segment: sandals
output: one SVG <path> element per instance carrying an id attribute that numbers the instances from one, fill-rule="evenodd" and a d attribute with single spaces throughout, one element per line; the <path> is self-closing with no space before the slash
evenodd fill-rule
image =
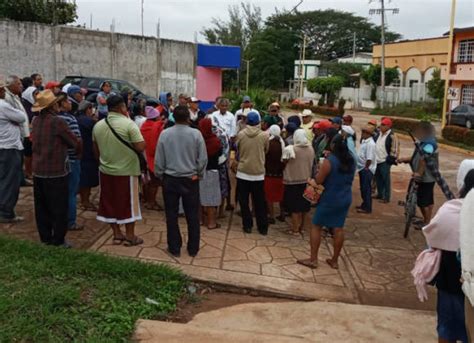
<path id="1" fill-rule="evenodd" d="M 210 230 L 218 229 L 221 228 L 221 225 L 217 223 L 216 224 L 214 227 L 208 227 L 210 226 L 206 227 Z"/>
<path id="2" fill-rule="evenodd" d="M 326 259 L 326 263 L 333 269 L 337 269 L 336 270 L 338 269 L 338 264 L 333 262 L 331 259 Z"/>
<path id="3" fill-rule="evenodd" d="M 134 238 L 130 240 L 126 238 L 124 238 L 125 244 L 124 242 L 124 246 L 129 247 L 140 245 L 144 243 L 143 239 L 137 236 L 134 236 Z"/>
<path id="4" fill-rule="evenodd" d="M 289 229 L 285 231 L 286 234 L 297 237 L 300 237 L 302 233 L 300 232 L 296 232 L 291 229 Z"/>
<path id="5" fill-rule="evenodd" d="M 145 208 L 148 210 L 151 210 L 162 211 L 163 209 L 159 204 L 155 202 L 156 203 L 150 204 L 145 204 Z"/>
<path id="6" fill-rule="evenodd" d="M 113 240 L 113 245 L 122 245 L 123 243 L 126 239 L 124 236 L 122 237 L 114 237 Z"/>
<path id="7" fill-rule="evenodd" d="M 297 263 L 306 267 L 311 268 L 309 269 L 314 269 L 318 268 L 318 261 L 312 261 L 309 259 L 305 259 L 303 260 L 297 260 Z"/>

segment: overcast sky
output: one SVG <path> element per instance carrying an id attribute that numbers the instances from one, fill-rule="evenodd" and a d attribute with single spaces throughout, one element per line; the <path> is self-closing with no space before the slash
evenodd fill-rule
<path id="1" fill-rule="evenodd" d="M 240 1 L 228 0 L 177 0 L 173 1 L 161 0 L 144 0 L 144 27 L 145 35 L 155 36 L 158 20 L 161 24 L 161 37 L 189 41 L 194 41 L 196 31 L 200 42 L 206 42 L 199 33 L 204 26 L 209 26 L 212 17 L 227 19 L 227 5 L 240 3 Z M 449 26 L 451 0 L 387 0 L 387 7 L 401 9 L 398 15 L 387 14 L 387 20 L 389 29 L 402 34 L 404 39 L 412 39 L 439 36 L 448 30 Z M 141 34 L 140 5 L 142 0 L 76 0 L 78 7 L 78 17 L 77 24 L 85 24 L 89 27 L 92 13 L 92 25 L 93 29 L 109 30 L 114 17 L 117 32 L 136 34 Z M 351 12 L 367 17 L 372 21 L 379 23 L 381 17 L 368 15 L 369 8 L 378 8 L 378 0 L 369 5 L 369 0 L 304 0 L 303 4 L 297 9 L 301 11 L 331 8 Z M 457 0 L 456 27 L 474 26 L 474 0 Z M 249 2 L 261 6 L 264 18 L 273 13 L 276 7 L 281 10 L 293 8 L 300 0 L 254 0 Z"/>

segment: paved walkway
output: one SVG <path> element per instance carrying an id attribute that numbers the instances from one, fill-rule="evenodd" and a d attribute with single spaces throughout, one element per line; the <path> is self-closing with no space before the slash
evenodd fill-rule
<path id="1" fill-rule="evenodd" d="M 407 240 L 402 238 L 404 222 L 403 208 L 396 204 L 404 198 L 410 174 L 408 166 L 396 166 L 392 172 L 393 194 L 392 202 L 387 205 L 375 203 L 373 215 L 368 216 L 355 213 L 354 208 L 360 201 L 357 177 L 353 188 L 354 202 L 345 226 L 346 238 L 339 270 L 330 269 L 324 261 L 330 256 L 332 240 L 325 240 L 321 247 L 320 268 L 313 270 L 297 265 L 296 259 L 309 257 L 308 234 L 298 238 L 289 236 L 283 232 L 289 227 L 288 223 L 279 223 L 270 227 L 268 236 L 262 236 L 257 233 L 246 234 L 241 231 L 240 217 L 230 213 L 220 221 L 222 228 L 210 231 L 203 227 L 201 249 L 197 257 L 191 259 L 184 250 L 181 259 L 173 258 L 166 254 L 166 234 L 164 212 L 143 210 L 144 220 L 137 224 L 137 232 L 146 241 L 143 246 L 129 248 L 111 245 L 111 232 L 103 224 L 96 221 L 92 212 L 79 212 L 79 223 L 86 223 L 86 230 L 80 233 L 72 233 L 67 237 L 75 246 L 115 255 L 131 257 L 158 263 L 166 263 L 178 267 L 193 278 L 234 286 L 246 287 L 295 297 L 420 309 L 434 309 L 434 297 L 422 304 L 418 302 L 410 273 L 416 256 L 424 248 L 424 240 L 420 232 L 411 232 Z M 0 231 L 23 238 L 37 239 L 34 223 L 31 189 L 23 188 L 18 208 L 19 214 L 26 215 L 27 221 L 19 225 L 0 225 Z M 469 155 L 442 148 L 440 156 L 441 171 L 453 187 L 458 164 Z M 353 113 L 356 129 L 374 117 L 363 113 Z M 413 145 L 407 140 L 402 140 L 403 155 L 410 156 Z M 437 206 L 445 200 L 437 188 L 436 193 Z M 185 220 L 180 220 L 181 228 L 185 231 Z"/>

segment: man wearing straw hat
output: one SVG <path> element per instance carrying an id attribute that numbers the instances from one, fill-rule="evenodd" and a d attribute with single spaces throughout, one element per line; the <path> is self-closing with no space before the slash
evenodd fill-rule
<path id="1" fill-rule="evenodd" d="M 0 79 L 0 223 L 15 223 L 23 220 L 23 218 L 16 215 L 14 209 L 18 199 L 22 177 L 22 156 L 23 146 L 21 136 L 21 128 L 26 119 L 24 112 L 13 107 L 5 101 L 6 85 L 4 81 Z"/>
<path id="2" fill-rule="evenodd" d="M 69 128 L 66 122 L 57 115 L 59 111 L 58 99 L 51 90 L 46 90 L 39 93 L 33 106 L 32 110 L 40 113 L 32 123 L 33 131 L 33 160 L 34 194 L 35 214 L 37 227 L 41 241 L 46 244 L 61 246 L 68 248 L 72 247 L 65 240 L 68 224 L 68 148 L 78 149 L 79 141 Z"/>

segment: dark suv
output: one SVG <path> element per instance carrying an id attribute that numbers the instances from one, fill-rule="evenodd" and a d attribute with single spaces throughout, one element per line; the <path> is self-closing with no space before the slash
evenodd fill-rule
<path id="1" fill-rule="evenodd" d="M 112 91 L 118 93 L 122 92 L 125 88 L 131 89 L 133 93 L 134 100 L 141 98 L 146 99 L 148 105 L 154 105 L 156 106 L 159 102 L 157 98 L 146 95 L 138 89 L 138 88 L 127 81 L 100 77 L 69 76 L 66 76 L 60 83 L 65 85 L 69 83 L 80 86 L 82 88 L 86 89 L 87 91 L 86 99 L 94 103 L 95 103 L 97 94 L 100 90 L 100 85 L 105 81 L 109 81 L 112 87 Z"/>

